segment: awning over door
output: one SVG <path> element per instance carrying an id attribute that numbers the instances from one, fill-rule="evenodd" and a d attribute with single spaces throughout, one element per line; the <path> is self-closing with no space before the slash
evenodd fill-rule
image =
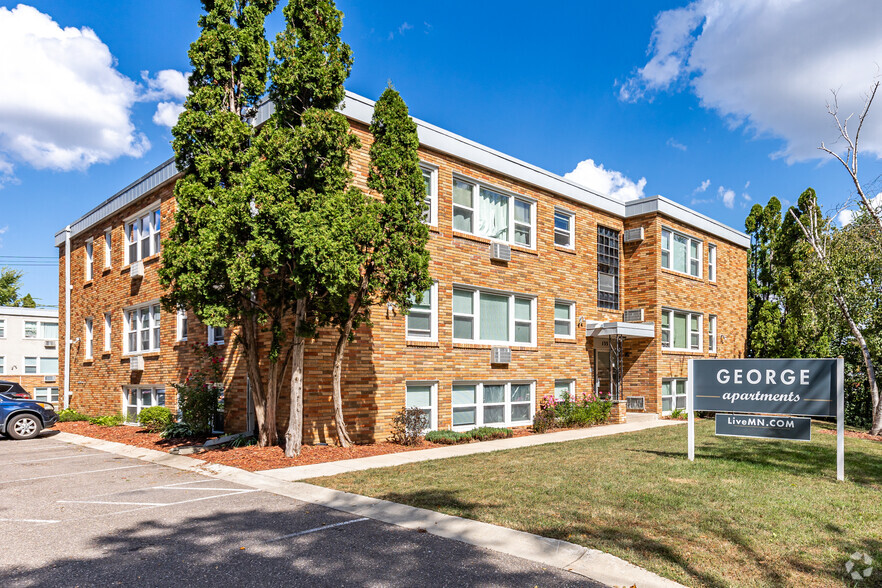
<path id="1" fill-rule="evenodd" d="M 588 324 L 586 331 L 586 337 L 615 337 L 619 336 L 626 339 L 635 338 L 655 338 L 655 329 L 654 322 L 630 323 L 632 322 L 607 322 L 601 323 Z"/>

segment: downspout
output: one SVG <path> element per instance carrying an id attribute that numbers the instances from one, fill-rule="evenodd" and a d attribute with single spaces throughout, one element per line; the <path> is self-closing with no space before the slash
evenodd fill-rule
<path id="1" fill-rule="evenodd" d="M 65 236 L 65 287 L 64 291 L 65 301 L 65 340 L 64 384 L 64 408 L 69 408 L 70 398 L 70 374 L 71 326 L 70 322 L 71 316 L 71 309 L 70 311 L 72 285 L 71 284 L 71 228 L 69 224 L 64 230 Z"/>

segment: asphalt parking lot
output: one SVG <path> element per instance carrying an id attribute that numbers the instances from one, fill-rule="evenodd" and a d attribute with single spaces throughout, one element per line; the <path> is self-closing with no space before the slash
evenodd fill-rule
<path id="1" fill-rule="evenodd" d="M 322 507 L 213 478 L 56 441 L 49 430 L 36 440 L 16 441 L 0 438 L 0 586 L 86 586 L 127 585 L 150 586 L 267 586 L 601 586 L 581 576 L 451 540 Z"/>

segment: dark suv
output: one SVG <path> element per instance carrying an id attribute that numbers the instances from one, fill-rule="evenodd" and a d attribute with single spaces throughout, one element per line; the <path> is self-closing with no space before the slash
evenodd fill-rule
<path id="1" fill-rule="evenodd" d="M 45 428 L 50 427 L 58 421 L 58 417 L 51 403 L 32 400 L 27 392 L 17 383 L 0 380 L 0 434 L 5 434 L 14 439 L 29 439 L 35 437 Z"/>

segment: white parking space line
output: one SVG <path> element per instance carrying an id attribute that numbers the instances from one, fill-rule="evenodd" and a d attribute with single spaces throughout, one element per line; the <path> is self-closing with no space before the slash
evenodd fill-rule
<path id="1" fill-rule="evenodd" d="M 228 493 L 179 501 L 168 503 L 133 503 L 136 504 L 145 504 L 146 506 L 107 513 L 82 517 L 78 517 L 70 520 L 79 520 L 111 516 L 115 516 L 139 511 L 190 503 L 201 501 L 227 497 L 254 492 L 262 491 L 258 489 L 234 489 Z M 103 504 L 111 505 L 116 504 L 122 505 L 133 504 L 122 502 L 107 502 Z M 57 501 L 61 503 L 66 501 Z M 79 501 L 70 501 L 74 503 Z"/>
<path id="2" fill-rule="evenodd" d="M 86 457 L 103 456 L 109 456 L 105 453 L 95 453 L 91 454 L 73 455 L 38 459 L 31 459 L 23 461 L 17 461 L 5 463 L 0 463 L 0 467 L 4 466 L 26 464 L 49 461 L 67 459 L 77 459 Z"/>
<path id="3" fill-rule="evenodd" d="M 144 464 L 140 465 L 126 466 L 88 471 L 82 471 L 60 474 L 13 480 L 4 480 L 0 481 L 0 484 L 5 484 L 17 482 L 31 481 L 45 479 L 78 475 L 97 473 L 104 472 L 147 467 L 154 465 L 155 464 Z"/>
<path id="4" fill-rule="evenodd" d="M 216 491 L 239 492 L 244 489 L 236 488 L 208 487 L 192 487 L 188 488 L 180 487 L 156 486 L 151 489 L 161 489 L 173 491 Z"/>
<path id="5" fill-rule="evenodd" d="M 175 503 L 136 502 L 128 502 L 122 501 L 118 502 L 114 501 L 99 501 L 77 500 L 59 500 L 58 503 L 77 504 L 88 504 L 111 505 L 126 505 L 149 506 L 166 506 Z"/>
<path id="6" fill-rule="evenodd" d="M 369 520 L 371 520 L 366 517 L 323 526 L 282 536 L 268 541 L 266 542 L 269 543 L 280 541 L 286 539 L 304 535 L 313 533 L 332 528 L 339 527 Z"/>
<path id="7" fill-rule="evenodd" d="M 20 519 L 4 518 L 0 518 L 0 522 L 20 522 L 29 523 L 46 524 L 50 524 L 59 523 L 59 520 L 51 520 L 29 519 Z"/>

